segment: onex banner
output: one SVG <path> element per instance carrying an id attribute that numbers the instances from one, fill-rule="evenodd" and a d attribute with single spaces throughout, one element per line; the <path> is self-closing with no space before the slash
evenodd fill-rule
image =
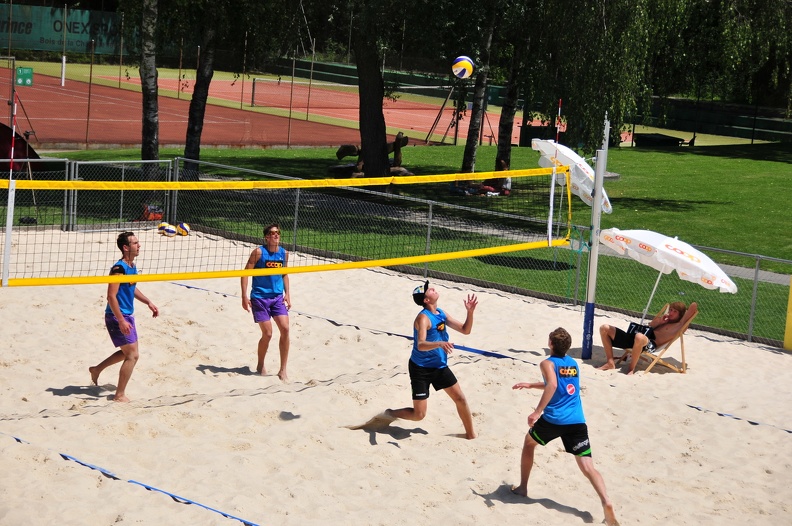
<path id="1" fill-rule="evenodd" d="M 63 52 L 65 39 L 65 52 L 87 53 L 91 51 L 91 40 L 95 42 L 94 54 L 119 54 L 120 15 L 110 12 L 67 9 L 64 17 L 64 7 L 56 8 L 19 5 L 12 5 L 10 11 L 8 3 L 0 5 L 0 48 L 9 55 L 13 55 L 15 49 L 37 50 Z"/>

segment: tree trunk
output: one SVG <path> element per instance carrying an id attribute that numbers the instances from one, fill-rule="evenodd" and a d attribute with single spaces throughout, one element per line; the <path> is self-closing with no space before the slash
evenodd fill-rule
<path id="1" fill-rule="evenodd" d="M 525 48 L 522 46 L 516 46 L 514 50 L 513 60 L 506 86 L 498 129 L 498 141 L 496 158 L 495 163 L 495 170 L 501 170 L 504 166 L 511 167 L 511 150 L 512 146 L 511 142 L 515 116 L 520 92 L 520 80 L 522 76 L 523 68 L 523 52 Z"/>
<path id="2" fill-rule="evenodd" d="M 353 43 L 357 68 L 360 106 L 359 119 L 363 167 L 366 177 L 376 177 L 389 175 L 386 127 L 382 107 L 384 95 L 384 81 L 380 70 L 381 58 L 373 28 L 367 27 L 361 27 L 353 33 Z"/>
<path id="3" fill-rule="evenodd" d="M 487 88 L 491 45 L 497 18 L 500 14 L 498 7 L 500 2 L 493 2 L 489 25 L 485 34 L 480 59 L 480 63 L 476 76 L 470 120 L 461 171 L 463 173 L 471 173 L 475 171 L 475 163 L 479 138 L 483 121 L 483 117 L 486 106 L 486 94 Z"/>
<path id="4" fill-rule="evenodd" d="M 143 0 L 141 31 L 141 61 L 139 72 L 141 81 L 142 103 L 142 136 L 141 159 L 146 160 L 159 160 L 158 139 L 159 126 L 158 117 L 158 73 L 156 67 L 156 40 L 155 36 L 158 12 L 158 0 Z"/>
<path id="5" fill-rule="evenodd" d="M 214 71 L 213 66 L 214 60 L 216 31 L 212 26 L 208 25 L 203 36 L 203 44 L 200 51 L 200 59 L 196 73 L 196 80 L 189 109 L 185 148 L 184 153 L 185 158 L 199 160 L 200 154 L 201 138 L 209 89 Z M 197 163 L 187 162 L 179 179 L 197 181 L 199 169 Z"/>

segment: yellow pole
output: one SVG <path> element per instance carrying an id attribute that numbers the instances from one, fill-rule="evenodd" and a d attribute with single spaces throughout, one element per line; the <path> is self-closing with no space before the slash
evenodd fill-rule
<path id="1" fill-rule="evenodd" d="M 786 319 L 786 325 L 784 343 L 784 349 L 787 350 L 792 351 L 792 276 L 790 279 L 790 292 L 788 302 L 787 314 Z"/>

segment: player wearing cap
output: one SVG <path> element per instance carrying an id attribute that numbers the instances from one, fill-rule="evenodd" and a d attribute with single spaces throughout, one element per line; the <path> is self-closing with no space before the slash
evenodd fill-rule
<path id="1" fill-rule="evenodd" d="M 473 313 L 477 305 L 477 297 L 473 294 L 469 294 L 464 302 L 466 317 L 464 322 L 460 322 L 447 314 L 437 306 L 439 294 L 426 280 L 423 286 L 416 287 L 413 292 L 413 301 L 423 308 L 414 321 L 413 347 L 408 366 L 411 381 L 413 406 L 399 409 L 388 409 L 385 413 L 388 417 L 419 421 L 425 417 L 427 410 L 430 384 L 437 391 L 443 389 L 454 402 L 465 429 L 465 436 L 469 439 L 476 438 L 471 411 L 457 379 L 447 364 L 447 356 L 454 350 L 454 345 L 449 340 L 448 327 L 466 335 L 470 333 L 473 325 Z"/>

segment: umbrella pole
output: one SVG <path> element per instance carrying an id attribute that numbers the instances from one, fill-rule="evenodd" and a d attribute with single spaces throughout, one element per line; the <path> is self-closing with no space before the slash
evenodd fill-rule
<path id="1" fill-rule="evenodd" d="M 654 295 L 658 286 L 660 280 L 663 274 L 662 270 L 659 274 L 651 294 L 648 302 L 643 312 L 641 320 L 642 325 L 645 318 Z"/>
<path id="2" fill-rule="evenodd" d="M 563 201 L 563 193 L 559 192 L 557 212 L 556 231 L 555 236 L 558 237 L 560 230 L 561 213 L 562 209 Z M 557 259 L 557 252 L 559 248 L 557 245 L 554 249 L 553 260 L 553 268 L 556 269 Z"/>

